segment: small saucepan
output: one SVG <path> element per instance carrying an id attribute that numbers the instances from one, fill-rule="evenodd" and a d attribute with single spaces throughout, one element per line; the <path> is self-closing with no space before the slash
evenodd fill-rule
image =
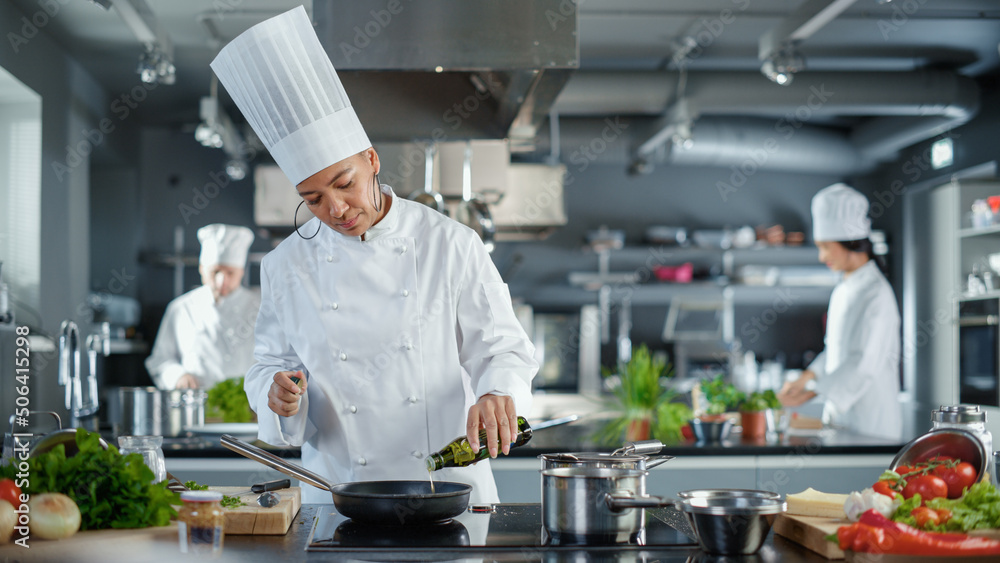
<path id="1" fill-rule="evenodd" d="M 220 440 L 223 446 L 240 454 L 309 484 L 330 491 L 338 513 L 354 521 L 385 526 L 420 525 L 446 521 L 464 512 L 468 507 L 472 486 L 467 484 L 452 482 L 434 482 L 435 491 L 431 493 L 429 481 L 373 481 L 331 484 L 325 478 L 250 444 L 239 440 L 225 433 Z"/>

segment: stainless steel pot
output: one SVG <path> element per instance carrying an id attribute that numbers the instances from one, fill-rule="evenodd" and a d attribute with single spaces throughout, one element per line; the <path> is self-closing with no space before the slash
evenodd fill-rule
<path id="1" fill-rule="evenodd" d="M 643 509 L 673 505 L 675 501 L 648 496 L 645 490 L 645 478 L 648 472 L 628 469 L 621 469 L 586 467 L 566 467 L 542 470 L 542 513 L 544 530 L 552 537 L 559 540 L 594 542 L 608 542 L 625 541 L 644 530 L 645 514 Z"/>
<path id="2" fill-rule="evenodd" d="M 581 467 L 627 469 L 643 471 L 651 469 L 675 457 L 667 455 L 650 455 L 656 454 L 662 449 L 663 444 L 657 440 L 643 440 L 645 441 L 628 442 L 621 448 L 612 453 L 584 452 L 579 452 L 544 454 L 538 456 L 542 461 L 542 470 L 564 467 Z"/>
<path id="3" fill-rule="evenodd" d="M 117 407 L 112 414 L 114 432 L 116 436 L 130 435 L 177 436 L 183 434 L 185 428 L 203 426 L 205 421 L 205 406 L 207 395 L 205 391 L 196 389 L 172 390 L 161 390 L 154 387 L 121 387 L 117 394 Z"/>

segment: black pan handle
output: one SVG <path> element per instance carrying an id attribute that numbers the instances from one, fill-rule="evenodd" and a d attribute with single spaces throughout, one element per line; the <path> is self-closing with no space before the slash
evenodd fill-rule
<path id="1" fill-rule="evenodd" d="M 277 480 L 261 483 L 253 484 L 250 490 L 254 493 L 262 493 L 268 491 L 273 491 L 291 487 L 290 486 L 290 480 L 286 478 L 286 479 Z"/>
<path id="2" fill-rule="evenodd" d="M 220 438 L 221 445 L 248 458 L 264 464 L 282 473 L 293 477 L 319 488 L 331 491 L 333 486 L 321 476 L 289 462 L 262 449 L 237 439 L 231 435 L 223 434 Z"/>

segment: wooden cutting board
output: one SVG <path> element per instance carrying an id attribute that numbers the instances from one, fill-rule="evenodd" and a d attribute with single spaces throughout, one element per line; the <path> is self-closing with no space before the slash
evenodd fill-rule
<path id="1" fill-rule="evenodd" d="M 772 525 L 775 533 L 796 542 L 828 559 L 845 559 L 845 553 L 839 549 L 838 545 L 825 539 L 829 535 L 835 533 L 840 526 L 850 524 L 846 519 L 779 514 Z"/>
<path id="2" fill-rule="evenodd" d="M 273 491 L 281 495 L 281 501 L 277 506 L 270 508 L 264 508 L 259 506 L 256 501 L 259 494 L 251 492 L 248 487 L 210 487 L 210 490 L 217 491 L 230 496 L 237 496 L 244 502 L 245 506 L 230 509 L 226 509 L 226 518 L 223 531 L 227 535 L 285 535 L 301 506 L 301 487 L 294 487 Z"/>

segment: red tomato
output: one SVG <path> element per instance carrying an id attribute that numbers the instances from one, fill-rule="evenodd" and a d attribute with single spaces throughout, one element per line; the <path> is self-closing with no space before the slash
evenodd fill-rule
<path id="1" fill-rule="evenodd" d="M 952 517 L 952 513 L 948 508 L 935 509 L 937 513 L 941 523 L 943 524 L 949 521 Z"/>
<path id="2" fill-rule="evenodd" d="M 904 488 L 902 493 L 906 500 L 919 493 L 923 502 L 935 498 L 947 497 L 948 493 L 948 486 L 946 482 L 938 476 L 932 475 L 919 475 L 908 480 L 907 484 Z"/>
<path id="3" fill-rule="evenodd" d="M 899 465 L 894 471 L 902 477 L 909 473 L 916 471 L 917 470 L 913 467 L 905 465 Z"/>
<path id="4" fill-rule="evenodd" d="M 875 483 L 872 488 L 876 492 L 887 496 L 891 498 L 895 498 L 896 491 L 892 488 L 894 483 L 893 481 L 886 480 L 882 480 Z"/>
<path id="5" fill-rule="evenodd" d="M 21 491 L 12 479 L 6 478 L 0 480 L 0 499 L 9 501 L 16 509 L 21 505 L 20 497 Z"/>
<path id="6" fill-rule="evenodd" d="M 941 520 L 940 515 L 933 509 L 924 506 L 920 506 L 911 511 L 911 516 L 913 516 L 916 521 L 917 527 L 922 528 L 926 528 L 928 523 L 936 525 L 940 524 Z"/>
<path id="7" fill-rule="evenodd" d="M 934 469 L 934 474 L 942 478 L 948 484 L 948 498 L 959 498 L 964 494 L 964 490 L 971 486 L 976 482 L 977 472 L 972 464 L 967 462 L 960 462 L 955 467 L 939 466 Z"/>

